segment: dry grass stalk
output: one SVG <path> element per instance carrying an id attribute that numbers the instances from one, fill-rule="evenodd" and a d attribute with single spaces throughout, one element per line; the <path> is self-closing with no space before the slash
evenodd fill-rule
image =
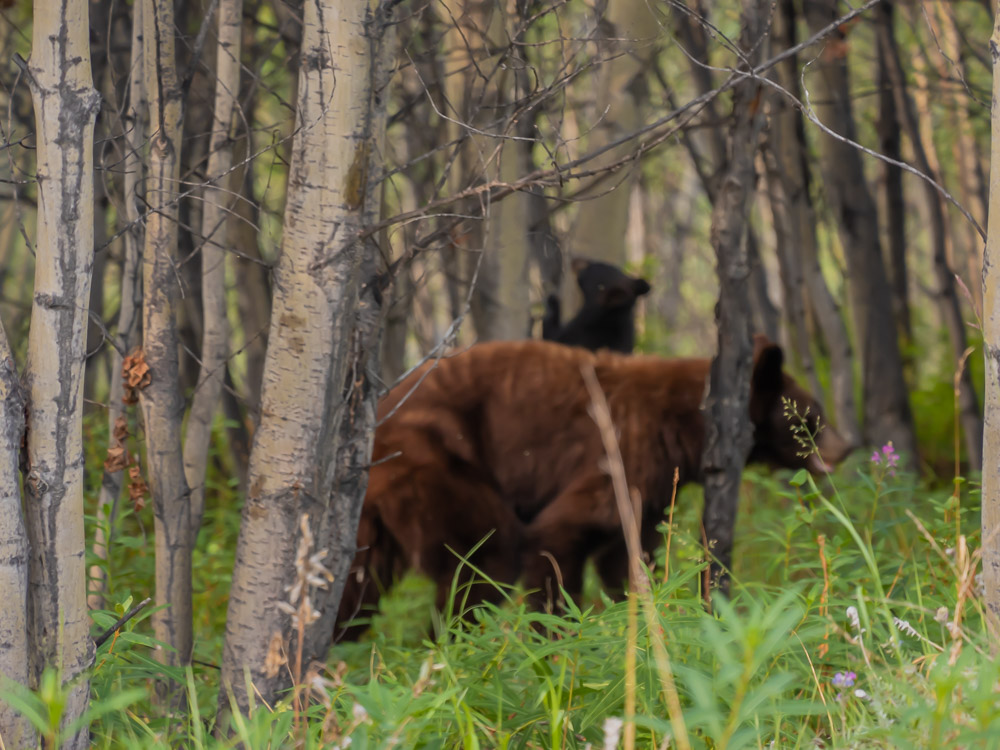
<path id="1" fill-rule="evenodd" d="M 648 578 L 641 569 L 641 549 L 639 529 L 628 486 L 615 428 L 605 396 L 601 389 L 593 367 L 583 366 L 581 372 L 591 400 L 591 415 L 598 427 L 607 457 L 607 465 L 612 481 L 616 503 L 622 525 L 629 557 L 630 596 L 637 596 L 641 602 L 648 634 L 652 645 L 663 696 L 669 715 L 676 745 L 681 750 L 690 750 L 690 744 L 665 642 L 657 622 Z M 627 724 L 634 725 L 634 716 L 626 715 Z M 635 680 L 634 662 L 631 677 L 626 673 L 626 680 Z M 635 649 L 634 638 L 629 647 Z"/>

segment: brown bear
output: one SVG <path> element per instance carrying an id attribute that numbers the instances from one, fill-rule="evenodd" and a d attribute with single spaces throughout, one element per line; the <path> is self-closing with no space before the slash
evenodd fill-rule
<path id="1" fill-rule="evenodd" d="M 602 465 L 605 454 L 580 369 L 593 366 L 615 422 L 628 483 L 642 497 L 642 547 L 651 552 L 660 540 L 656 529 L 670 500 L 676 468 L 680 484 L 699 480 L 705 428 L 701 405 L 710 368 L 710 359 L 668 359 L 593 352 L 543 341 L 485 342 L 454 356 L 425 364 L 392 390 L 380 403 L 370 479 L 358 535 L 358 551 L 338 614 L 338 631 L 367 606 L 375 606 L 382 590 L 406 569 L 418 569 L 437 583 L 437 605 L 445 605 L 462 555 L 480 572 L 498 583 L 514 584 L 522 576 L 538 607 L 553 590 L 554 570 L 571 597 L 580 593 L 585 560 L 593 556 L 603 583 L 615 593 L 626 578 L 627 556 L 610 480 Z M 760 337 L 756 344 L 750 396 L 750 416 L 756 434 L 750 460 L 820 472 L 844 458 L 850 448 L 831 426 L 820 423 L 822 412 L 815 399 L 783 372 L 782 349 Z M 793 401 L 815 437 L 819 453 L 804 456 L 782 399 Z M 468 591 L 467 604 L 500 599 L 495 587 L 481 582 Z M 458 579 L 466 581 L 472 576 L 466 565 Z M 350 638 L 364 628 L 356 625 L 345 633 Z"/>
<path id="2" fill-rule="evenodd" d="M 570 321 L 560 326 L 559 298 L 555 295 L 548 296 L 542 328 L 543 339 L 594 350 L 609 349 L 631 354 L 635 341 L 634 307 L 638 298 L 652 289 L 646 280 L 630 276 L 614 265 L 578 258 L 571 263 L 583 297 L 581 309 Z"/>

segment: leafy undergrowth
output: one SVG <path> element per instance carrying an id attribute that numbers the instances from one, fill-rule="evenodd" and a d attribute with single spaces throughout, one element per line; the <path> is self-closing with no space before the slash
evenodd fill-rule
<path id="1" fill-rule="evenodd" d="M 635 667 L 629 668 L 629 604 L 609 602 L 589 574 L 586 592 L 564 617 L 527 613 L 519 590 L 501 607 L 477 609 L 469 626 L 432 615 L 428 582 L 409 577 L 386 599 L 366 640 L 334 646 L 326 670 L 308 675 L 308 706 L 297 711 L 291 698 L 235 718 L 231 740 L 213 739 L 225 599 L 239 513 L 233 487 L 218 488 L 222 501 L 207 517 L 196 559 L 196 659 L 193 670 L 172 675 L 186 687 L 189 709 L 170 722 L 151 706 L 152 684 L 165 671 L 154 661 L 147 611 L 101 648 L 92 673 L 95 747 L 212 747 L 591 748 L 635 746 L 644 748 L 993 747 L 1000 745 L 1000 661 L 991 657 L 978 580 L 979 517 L 977 487 L 960 482 L 960 493 L 920 486 L 879 457 L 857 457 L 830 480 L 814 483 L 808 476 L 747 471 L 738 525 L 731 601 L 717 599 L 711 614 L 701 604 L 700 491 L 691 487 L 680 493 L 672 526 L 662 525 L 670 560 L 662 547 L 650 569 L 652 618 L 637 617 Z M 146 511 L 125 513 L 112 556 L 109 600 L 119 612 L 152 591 L 151 553 L 137 530 Z M 41 692 L 12 698 L 42 727 L 56 726 L 60 693 L 57 679 Z M 630 679 L 635 685 L 634 740 L 629 736 L 625 697 Z M 113 622 L 116 612 L 97 615 L 96 631 Z M 664 644 L 668 663 L 657 657 L 657 644 Z"/>

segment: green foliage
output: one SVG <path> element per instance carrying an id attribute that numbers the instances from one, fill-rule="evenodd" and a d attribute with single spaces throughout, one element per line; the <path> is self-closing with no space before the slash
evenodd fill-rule
<path id="1" fill-rule="evenodd" d="M 637 747 L 663 747 L 672 733 L 652 644 L 661 637 L 668 650 L 692 748 L 793 747 L 990 747 L 1000 741 L 1000 662 L 992 658 L 975 581 L 979 528 L 977 487 L 962 482 L 958 499 L 947 489 L 931 489 L 888 465 L 858 454 L 830 481 L 816 482 L 808 475 L 747 470 L 739 516 L 732 601 L 716 599 L 711 615 L 702 606 L 703 567 L 699 534 L 700 490 L 692 486 L 679 493 L 672 528 L 660 527 L 670 539 L 669 568 L 663 547 L 649 566 L 655 607 L 654 633 L 639 620 L 635 676 Z M 272 708 L 257 706 L 249 716 L 233 715 L 230 741 L 214 738 L 225 606 L 241 507 L 225 461 L 223 423 L 217 427 L 209 475 L 210 503 L 195 555 L 196 664 L 191 670 L 169 673 L 155 659 L 148 609 L 100 648 L 92 673 L 92 736 L 96 747 L 264 747 L 366 747 L 559 748 L 602 747 L 624 719 L 628 606 L 607 600 L 590 573 L 584 595 L 562 617 L 527 612 L 519 590 L 509 605 L 479 609 L 468 626 L 435 614 L 430 582 L 410 575 L 385 598 L 364 641 L 334 646 L 327 670 L 310 676 L 299 710 L 291 694 Z M 101 632 L 154 588 L 149 507 L 120 512 L 109 562 L 108 612 L 95 613 L 94 632 Z M 56 741 L 64 689 L 53 672 L 35 693 L 4 691 L 4 698 L 28 715 L 47 742 Z M 186 686 L 187 711 L 170 721 L 153 702 L 153 687 L 167 676 Z M 88 422 L 88 496 L 97 495 L 104 427 Z"/>

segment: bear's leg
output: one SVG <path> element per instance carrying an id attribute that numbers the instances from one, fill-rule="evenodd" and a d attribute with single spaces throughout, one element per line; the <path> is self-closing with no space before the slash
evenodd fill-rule
<path id="1" fill-rule="evenodd" d="M 334 631 L 334 642 L 355 641 L 368 627 L 367 617 L 377 611 L 381 593 L 391 585 L 395 566 L 399 553 L 398 545 L 387 533 L 377 517 L 377 511 L 371 503 L 366 503 L 363 508 L 358 531 L 357 551 L 346 581 L 340 603 Z"/>
<path id="2" fill-rule="evenodd" d="M 384 522 L 393 538 L 399 541 L 406 566 L 418 570 L 432 579 L 437 587 L 437 607 L 444 611 L 454 592 L 454 608 L 464 611 L 484 602 L 500 602 L 504 597 L 501 585 L 514 585 L 520 574 L 523 526 L 514 512 L 489 482 L 481 477 L 473 466 L 446 465 L 442 466 L 425 466 L 410 472 L 391 495 L 380 499 Z"/>
<path id="3" fill-rule="evenodd" d="M 628 566 L 629 561 L 628 554 L 624 539 L 618 539 L 601 549 L 595 556 L 595 567 L 604 587 L 605 591 L 612 600 L 619 601 L 623 599 L 629 575 Z"/>
<path id="4" fill-rule="evenodd" d="M 595 554 L 595 567 L 610 598 L 620 602 L 624 597 L 625 588 L 629 581 L 629 556 L 626 543 L 623 536 L 618 538 Z M 655 523 L 644 523 L 640 538 L 643 562 L 648 566 L 658 545 L 662 542 L 662 535 L 657 531 Z"/>
<path id="5" fill-rule="evenodd" d="M 526 531 L 524 553 L 525 584 L 529 590 L 529 602 L 534 609 L 546 609 L 556 604 L 560 597 L 560 585 L 574 601 L 581 592 L 585 560 L 595 547 L 609 540 L 611 534 L 621 533 L 619 520 L 605 477 L 577 482 L 561 494 L 534 519 Z"/>

